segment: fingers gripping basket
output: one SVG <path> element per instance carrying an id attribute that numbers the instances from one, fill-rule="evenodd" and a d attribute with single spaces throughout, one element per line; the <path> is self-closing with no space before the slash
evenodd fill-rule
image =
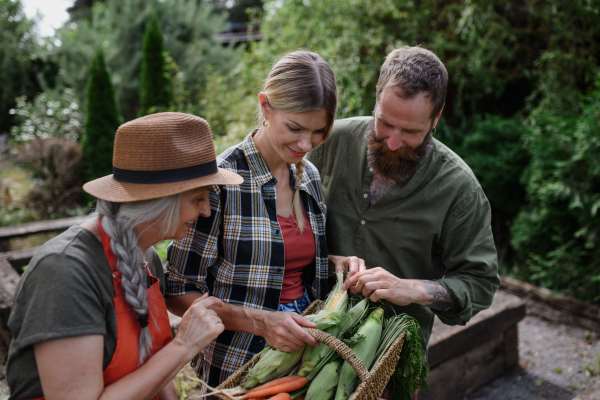
<path id="1" fill-rule="evenodd" d="M 405 332 L 395 341 L 386 353 L 380 360 L 369 372 L 363 363 L 348 346 L 333 336 L 317 329 L 308 328 L 304 328 L 312 337 L 319 342 L 327 345 L 337 352 L 341 357 L 351 365 L 356 372 L 361 382 L 355 391 L 349 398 L 349 400 L 375 400 L 379 398 L 395 370 L 397 364 L 401 353 L 405 336 Z M 217 389 L 223 389 L 236 387 L 241 383 L 247 372 L 259 359 L 260 355 L 257 355 L 251 360 L 236 371 L 218 386 Z M 307 315 L 313 312 L 321 301 L 315 301 L 304 311 L 303 315 Z M 217 395 L 215 396 L 225 400 L 225 396 Z"/>

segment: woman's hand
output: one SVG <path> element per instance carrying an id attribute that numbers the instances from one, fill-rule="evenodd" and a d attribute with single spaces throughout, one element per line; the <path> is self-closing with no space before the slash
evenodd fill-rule
<path id="1" fill-rule="evenodd" d="M 359 272 L 366 271 L 366 266 L 364 260 L 360 258 L 354 256 L 344 257 L 346 256 L 329 255 L 328 257 L 330 266 L 330 270 L 334 267 L 334 272 L 340 272 L 347 268 L 348 272 L 345 282 L 349 282 L 349 279 Z M 346 284 L 347 288 L 349 288 L 352 294 L 357 294 L 353 284 L 351 285 Z"/>
<path id="2" fill-rule="evenodd" d="M 305 331 L 302 327 L 317 328 L 316 324 L 301 316 L 292 312 L 279 312 L 281 311 L 271 312 L 267 311 L 263 314 L 262 321 L 263 328 L 260 335 L 264 337 L 267 343 L 274 348 L 287 352 L 291 352 L 299 349 L 306 343 L 313 346 L 318 346 L 319 344 L 312 336 Z"/>
<path id="3" fill-rule="evenodd" d="M 214 309 L 219 308 L 223 306 L 223 302 L 219 299 L 215 297 L 210 297 L 206 294 L 193 302 L 183 316 L 176 335 L 174 342 L 186 349 L 190 360 L 198 354 L 224 330 L 224 325 Z"/>

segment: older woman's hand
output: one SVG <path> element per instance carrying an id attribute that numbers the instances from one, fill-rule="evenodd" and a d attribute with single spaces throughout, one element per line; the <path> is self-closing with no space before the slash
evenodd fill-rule
<path id="1" fill-rule="evenodd" d="M 174 340 L 179 344 L 189 350 L 190 359 L 200 352 L 224 330 L 224 326 L 214 309 L 223 306 L 223 302 L 219 299 L 215 297 L 210 297 L 205 293 L 203 296 L 194 301 L 187 311 L 183 315 L 177 334 Z"/>

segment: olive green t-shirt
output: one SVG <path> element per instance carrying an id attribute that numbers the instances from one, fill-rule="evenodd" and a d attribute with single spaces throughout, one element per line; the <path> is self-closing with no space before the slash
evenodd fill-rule
<path id="1" fill-rule="evenodd" d="M 358 117 L 335 121 L 333 130 L 329 139 L 310 153 L 309 159 L 318 169 L 322 179 L 324 201 L 328 210 L 326 228 L 327 243 L 329 254 L 361 257 L 369 268 L 380 266 L 400 278 L 435 280 L 445 287 L 457 302 L 458 312 L 445 312 L 414 304 L 404 307 L 396 307 L 397 312 L 405 312 L 419 320 L 424 335 L 423 342 L 428 343 L 435 313 L 444 324 L 463 325 L 478 312 L 489 307 L 499 283 L 497 271 L 497 255 L 490 226 L 491 214 L 489 204 L 480 185 L 469 167 L 452 151 L 435 139 L 433 148 L 414 175 L 406 182 L 396 184 L 373 206 L 369 207 L 370 187 L 373 177 L 366 158 L 366 140 L 364 136 L 372 117 Z"/>
<path id="2" fill-rule="evenodd" d="M 35 254 L 18 284 L 8 325 L 13 336 L 9 351 L 7 366 L 7 377 L 12 399 L 31 399 L 43 396 L 33 349 L 33 344 L 54 339 L 97 334 L 104 335 L 103 370 L 107 367 L 111 360 L 116 347 L 116 316 L 113 303 L 114 291 L 112 274 L 101 243 L 92 233 L 78 225 L 71 227 L 65 232 L 45 243 Z M 160 259 L 152 247 L 145 254 L 152 274 L 160 279 L 161 292 L 164 292 L 164 275 Z"/>

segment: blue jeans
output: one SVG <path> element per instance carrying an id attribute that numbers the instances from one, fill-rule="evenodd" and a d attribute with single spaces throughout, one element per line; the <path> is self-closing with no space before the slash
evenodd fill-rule
<path id="1" fill-rule="evenodd" d="M 310 305 L 310 301 L 306 289 L 304 295 L 300 298 L 289 303 L 280 303 L 277 311 L 294 312 L 300 314 Z"/>

